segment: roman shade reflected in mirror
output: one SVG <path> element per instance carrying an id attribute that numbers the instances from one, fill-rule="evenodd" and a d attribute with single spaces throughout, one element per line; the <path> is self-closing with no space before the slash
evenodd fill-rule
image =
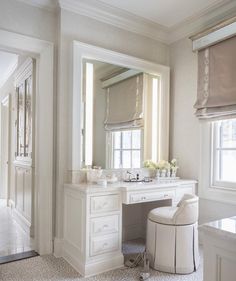
<path id="1" fill-rule="evenodd" d="M 107 90 L 107 109 L 106 118 L 104 123 L 106 131 L 115 130 L 119 130 L 127 128 L 139 128 L 143 126 L 143 74 L 140 74 L 110 86 Z"/>
<path id="2" fill-rule="evenodd" d="M 202 50 L 198 54 L 198 91 L 197 100 L 194 106 L 196 109 L 196 116 L 201 119 L 212 118 L 221 118 L 236 115 L 236 36 L 226 40 Z"/>

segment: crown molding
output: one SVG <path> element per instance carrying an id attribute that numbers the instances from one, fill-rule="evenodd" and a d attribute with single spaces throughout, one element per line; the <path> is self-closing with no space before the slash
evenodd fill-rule
<path id="1" fill-rule="evenodd" d="M 58 1 L 56 0 L 16 0 L 19 2 L 39 8 L 49 11 L 54 13 L 59 8 Z"/>
<path id="2" fill-rule="evenodd" d="M 93 19 L 116 27 L 128 31 L 156 40 L 165 44 L 171 44 L 181 39 L 191 36 L 196 33 L 211 26 L 228 17 L 236 15 L 236 0 L 230 0 L 220 1 L 199 12 L 178 24 L 170 27 L 166 27 L 154 22 L 128 12 L 122 9 L 116 8 L 103 2 L 95 0 L 20 0 L 17 1 L 53 12 L 57 11 L 58 8 L 82 15 Z"/>
<path id="3" fill-rule="evenodd" d="M 88 17 L 117 27 L 135 33 L 140 34 L 146 37 L 166 43 L 168 42 L 168 37 L 167 28 L 158 24 L 135 15 L 125 11 L 95 0 L 59 0 L 59 4 L 62 9 Z"/>
<path id="4" fill-rule="evenodd" d="M 227 3 L 222 5 L 218 5 L 213 8 L 215 9 L 209 9 L 203 13 L 202 13 L 197 16 L 192 17 L 181 23 L 169 29 L 169 44 L 173 43 L 181 39 L 192 36 L 201 31 L 210 28 L 221 21 L 227 19 L 236 15 L 236 1 L 230 1 Z"/>

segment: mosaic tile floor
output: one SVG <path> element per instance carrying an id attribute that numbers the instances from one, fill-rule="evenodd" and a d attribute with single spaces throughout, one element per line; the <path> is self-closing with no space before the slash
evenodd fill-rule
<path id="1" fill-rule="evenodd" d="M 118 269 L 101 274 L 92 277 L 86 278 L 81 277 L 64 259 L 60 258 L 56 258 L 51 255 L 47 256 L 40 256 L 20 261 L 2 265 L 0 265 L 0 280 L 3 281 L 86 281 L 135 281 L 139 280 L 139 275 L 141 268 L 137 268 L 131 269 L 124 268 Z M 151 270 L 151 275 L 148 281 L 203 281 L 202 274 L 203 274 L 202 261 L 198 270 L 192 274 L 186 275 L 177 275 L 162 273 L 157 271 Z"/>

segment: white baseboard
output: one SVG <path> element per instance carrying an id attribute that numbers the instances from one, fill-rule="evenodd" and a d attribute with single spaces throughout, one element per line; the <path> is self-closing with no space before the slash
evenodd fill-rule
<path id="1" fill-rule="evenodd" d="M 54 249 L 53 253 L 56 258 L 58 258 L 63 256 L 63 239 L 57 238 L 57 236 L 54 240 Z"/>
<path id="2" fill-rule="evenodd" d="M 85 276 L 87 277 L 95 275 L 102 273 L 119 268 L 120 268 L 124 266 L 124 257 L 122 253 L 121 253 L 118 255 L 116 254 L 112 257 L 108 259 L 95 262 L 86 265 L 85 270 Z"/>
<path id="3" fill-rule="evenodd" d="M 78 254 L 78 256 L 73 253 L 72 252 L 70 249 L 70 245 L 69 248 L 66 242 L 64 244 L 63 242 L 62 256 L 73 268 L 83 276 L 85 276 L 85 269 L 82 262 L 80 261 L 79 256 Z"/>
<path id="4" fill-rule="evenodd" d="M 97 259 L 91 260 L 86 262 L 81 256 L 79 252 L 79 249 L 74 246 L 67 241 L 65 241 L 61 244 L 63 245 L 63 249 L 61 250 L 62 256 L 71 266 L 83 276 L 87 277 L 99 274 L 108 271 L 119 268 L 124 266 L 124 257 L 122 253 L 117 252 L 108 254 L 107 256 L 102 259 Z M 60 241 L 59 244 L 61 243 Z"/>
<path id="5" fill-rule="evenodd" d="M 11 209 L 12 211 L 15 207 L 15 202 L 11 199 L 8 200 L 8 205 Z"/>
<path id="6" fill-rule="evenodd" d="M 12 211 L 13 218 L 14 218 L 16 222 L 20 225 L 25 232 L 29 235 L 31 234 L 31 223 L 15 208 L 13 208 Z"/>

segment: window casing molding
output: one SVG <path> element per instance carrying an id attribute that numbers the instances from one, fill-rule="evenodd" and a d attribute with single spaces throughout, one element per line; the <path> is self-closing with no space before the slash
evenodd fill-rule
<path id="1" fill-rule="evenodd" d="M 213 170 L 213 131 L 212 126 L 214 125 L 210 122 L 200 122 L 200 160 L 199 183 L 198 189 L 199 197 L 204 199 L 217 201 L 224 203 L 232 204 L 236 205 L 236 189 L 234 189 L 228 185 L 226 185 L 222 182 L 219 184 L 214 183 L 213 178 L 214 171 Z"/>
<path id="2" fill-rule="evenodd" d="M 140 148 L 141 149 L 135 149 L 131 147 L 130 149 L 120 148 L 122 149 L 116 149 L 114 148 L 113 131 L 107 131 L 106 134 L 106 168 L 109 169 L 115 169 L 114 166 L 114 152 L 115 150 L 126 151 L 140 151 L 140 169 L 142 166 L 142 164 L 144 160 L 144 132 L 143 128 L 136 129 L 138 128 L 132 129 L 133 128 L 129 129 L 131 130 L 127 129 L 126 130 L 130 131 L 133 130 L 139 130 L 141 131 Z M 131 167 L 129 168 L 125 168 L 123 169 L 128 169 L 133 168 Z M 121 130 L 122 133 L 124 130 Z M 132 155 L 131 158 L 132 160 Z"/>
<path id="3" fill-rule="evenodd" d="M 211 187 L 216 188 L 224 190 L 229 190 L 236 191 L 236 182 L 225 181 L 221 180 L 219 175 L 221 171 L 220 172 L 219 161 L 219 155 L 221 151 L 231 151 L 236 150 L 236 148 L 232 147 L 228 148 L 220 146 L 220 141 L 219 143 L 220 135 L 220 130 L 219 125 L 215 122 L 214 121 L 211 125 L 211 167 L 212 165 L 211 172 Z"/>

